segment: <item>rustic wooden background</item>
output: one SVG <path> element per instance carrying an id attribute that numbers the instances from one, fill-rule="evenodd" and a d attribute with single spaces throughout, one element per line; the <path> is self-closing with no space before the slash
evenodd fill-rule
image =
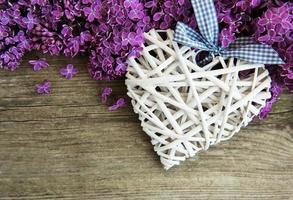
<path id="1" fill-rule="evenodd" d="M 73 59 L 61 57 L 47 57 L 51 67 L 40 72 L 33 72 L 31 68 L 27 63 L 28 55 L 20 68 L 15 72 L 0 71 L 0 199 L 124 199 L 180 199 L 184 200 L 213 199 L 283 199 L 293 199 L 293 107 L 292 96 L 288 93 L 283 95 L 280 101 L 276 104 L 272 113 L 265 121 L 253 123 L 229 141 L 212 148 L 207 152 L 203 152 L 196 158 L 185 162 L 182 166 L 174 168 L 168 171 L 163 170 L 157 157 L 154 152 L 147 136 L 143 134 L 137 117 L 129 106 L 116 112 L 109 113 L 106 106 L 101 104 L 97 96 L 99 88 L 106 83 L 96 83 L 90 79 L 85 68 L 87 60 L 81 57 Z M 69 63 L 72 63 L 81 70 L 76 77 L 71 80 L 66 80 L 58 75 L 58 69 Z M 52 96 L 37 96 L 34 91 L 34 85 L 46 79 L 52 81 Z M 123 80 L 107 83 L 114 88 L 115 97 L 125 96 L 126 91 Z M 37 58 L 34 53 L 29 58 Z"/>

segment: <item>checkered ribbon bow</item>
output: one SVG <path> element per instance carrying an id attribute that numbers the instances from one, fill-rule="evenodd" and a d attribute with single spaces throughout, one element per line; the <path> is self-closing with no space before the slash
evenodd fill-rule
<path id="1" fill-rule="evenodd" d="M 215 55 L 220 55 L 224 57 L 232 57 L 247 61 L 252 63 L 271 64 L 282 64 L 284 63 L 276 51 L 267 45 L 255 43 L 251 38 L 247 37 L 242 37 L 237 39 L 233 42 L 226 48 L 218 46 L 218 40 L 219 30 L 215 7 L 213 1 L 214 0 L 191 0 L 200 33 L 197 32 L 182 22 L 178 22 L 176 27 L 174 41 L 183 45 L 196 48 L 201 50 L 208 51 Z"/>

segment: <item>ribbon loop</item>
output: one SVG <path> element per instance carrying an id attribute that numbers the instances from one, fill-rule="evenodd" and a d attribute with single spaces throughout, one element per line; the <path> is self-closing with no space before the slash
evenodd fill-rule
<path id="1" fill-rule="evenodd" d="M 200 31 L 203 37 L 210 43 L 217 45 L 218 41 L 219 30 L 216 12 L 213 0 L 192 0 L 191 2 L 193 7 L 197 23 Z"/>
<path id="2" fill-rule="evenodd" d="M 222 48 L 222 47 L 218 45 L 218 40 L 219 30 L 215 7 L 213 1 L 214 0 L 191 0 L 192 5 L 194 10 L 196 19 L 200 32 L 200 34 L 182 22 L 178 22 L 176 28 L 175 32 L 174 41 L 175 41 L 183 45 L 191 47 L 210 52 L 215 55 L 220 55 L 224 57 L 232 57 L 241 59 L 252 63 L 271 64 L 284 64 L 283 60 L 279 56 L 277 52 L 274 49 L 267 45 L 255 43 L 252 38 L 246 37 L 242 37 L 237 39 L 233 42 L 226 48 Z"/>

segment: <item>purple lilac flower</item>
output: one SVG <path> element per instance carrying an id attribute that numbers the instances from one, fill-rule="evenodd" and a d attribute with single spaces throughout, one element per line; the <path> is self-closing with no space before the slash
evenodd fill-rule
<path id="1" fill-rule="evenodd" d="M 8 52 L 4 52 L 6 53 L 3 53 L 0 57 L 3 61 L 4 64 L 9 63 L 9 61 L 13 60 L 12 54 Z"/>
<path id="2" fill-rule="evenodd" d="M 140 2 L 138 1 L 140 0 L 125 0 L 123 4 L 125 8 L 129 8 L 133 7 Z"/>
<path id="3" fill-rule="evenodd" d="M 57 5 L 57 7 L 56 5 L 52 11 L 51 10 L 52 18 L 55 20 L 60 20 L 64 15 L 63 8 L 61 6 Z"/>
<path id="4" fill-rule="evenodd" d="M 49 66 L 49 65 L 46 60 L 45 58 L 41 58 L 37 60 L 30 60 L 29 63 L 33 65 L 33 70 L 35 71 L 39 71 L 44 68 L 48 68 Z"/>
<path id="5" fill-rule="evenodd" d="M 34 5 L 36 4 L 42 6 L 46 5 L 47 1 L 48 0 L 31 0 L 31 4 Z"/>
<path id="6" fill-rule="evenodd" d="M 64 42 L 66 46 L 64 49 L 64 55 L 67 56 L 73 57 L 77 55 L 80 52 L 81 48 L 80 37 L 77 36 L 73 38 L 69 38 L 66 42 Z"/>
<path id="7" fill-rule="evenodd" d="M 9 36 L 8 30 L 3 26 L 0 25 L 0 40 L 1 40 Z"/>
<path id="8" fill-rule="evenodd" d="M 102 102 L 105 103 L 107 102 L 108 96 L 112 93 L 112 89 L 109 87 L 105 87 L 102 89 L 101 98 Z"/>
<path id="9" fill-rule="evenodd" d="M 142 33 L 137 33 L 133 32 L 127 33 L 128 32 L 123 32 L 122 35 L 122 46 L 127 46 L 129 44 L 132 46 L 140 46 L 143 42 L 143 38 Z"/>
<path id="10" fill-rule="evenodd" d="M 271 75 L 272 81 L 272 85 L 270 89 L 271 95 L 272 95 L 271 98 L 266 101 L 266 103 L 265 107 L 262 108 L 259 114 L 259 118 L 262 119 L 266 118 L 271 110 L 272 110 L 272 106 L 278 99 L 280 95 L 283 90 L 283 84 L 280 77 L 278 73 L 275 73 L 279 70 L 273 68 L 269 68 Z"/>
<path id="11" fill-rule="evenodd" d="M 283 38 L 277 34 L 275 30 L 273 29 L 271 29 L 266 32 L 268 33 L 264 35 L 259 37 L 258 40 L 259 41 L 263 43 L 269 44 L 271 45 L 276 42 L 280 42 L 283 41 Z"/>
<path id="12" fill-rule="evenodd" d="M 99 5 L 98 5 L 95 3 L 94 3 L 89 7 L 87 7 L 83 8 L 83 11 L 86 16 L 87 16 L 87 20 L 90 22 L 93 22 L 94 20 L 99 18 L 99 14 L 98 9 L 99 9 Z"/>
<path id="13" fill-rule="evenodd" d="M 90 42 L 93 38 L 90 32 L 88 31 L 83 31 L 85 32 L 81 32 L 80 36 L 79 40 L 80 38 L 80 41 L 81 45 L 85 45 L 86 42 Z"/>
<path id="14" fill-rule="evenodd" d="M 27 15 L 27 17 L 24 17 L 22 21 L 25 23 L 28 29 L 29 30 L 33 29 L 34 26 L 39 23 L 38 19 L 35 18 L 32 13 L 29 12 Z"/>
<path id="15" fill-rule="evenodd" d="M 226 28 L 222 30 L 220 34 L 221 46 L 224 47 L 228 47 L 230 43 L 234 41 L 236 38 L 234 33 L 229 29 Z"/>
<path id="16" fill-rule="evenodd" d="M 113 105 L 108 108 L 109 111 L 114 111 L 121 107 L 125 106 L 126 103 L 125 102 L 124 98 L 119 98 Z"/>
<path id="17" fill-rule="evenodd" d="M 283 79 L 284 85 L 288 88 L 291 93 L 293 93 L 293 64 L 286 64 L 282 66 L 282 69 L 281 76 Z M 293 55 L 292 52 L 291 55 Z"/>
<path id="18" fill-rule="evenodd" d="M 116 74 L 124 74 L 126 72 L 127 66 L 121 59 L 117 59 L 116 62 L 117 65 L 115 69 Z"/>
<path id="19" fill-rule="evenodd" d="M 67 68 L 61 68 L 60 71 L 60 75 L 64 76 L 66 79 L 71 79 L 76 73 L 77 75 L 78 70 L 74 68 L 75 67 L 71 64 L 69 64 L 65 67 Z"/>
<path id="20" fill-rule="evenodd" d="M 10 20 L 8 13 L 2 10 L 0 10 L 0 24 L 5 26 L 5 25 L 9 24 Z"/>
<path id="21" fill-rule="evenodd" d="M 128 14 L 129 18 L 132 20 L 139 20 L 143 19 L 143 18 L 145 15 L 143 11 L 144 6 L 143 5 L 142 3 L 135 3 L 137 4 L 132 4 L 131 6 L 131 10 Z"/>
<path id="22" fill-rule="evenodd" d="M 47 81 L 45 81 L 42 83 L 36 85 L 36 92 L 39 94 L 50 94 L 51 92 L 51 82 L 46 80 Z"/>
<path id="23" fill-rule="evenodd" d="M 62 26 L 61 33 L 65 38 L 72 37 L 73 35 L 72 33 L 73 29 L 69 26 L 65 24 Z"/>
<path id="24" fill-rule="evenodd" d="M 293 27 L 292 20 L 291 22 L 292 18 L 292 13 L 290 13 L 290 8 L 289 8 L 286 6 L 282 6 L 278 8 L 274 8 L 275 14 L 279 16 L 281 20 L 280 19 L 280 23 L 279 25 L 285 30 L 291 30 Z M 291 10 L 292 12 L 292 8 L 291 6 Z"/>
<path id="25" fill-rule="evenodd" d="M 132 49 L 129 53 L 129 57 L 133 57 L 138 58 L 140 56 L 140 52 L 144 49 L 141 47 L 136 47 L 132 48 Z"/>
<path id="26" fill-rule="evenodd" d="M 278 25 L 281 21 L 282 20 L 280 16 L 275 13 L 271 10 L 267 10 L 269 11 L 265 12 L 264 16 L 258 21 L 258 24 L 261 26 L 267 26 L 269 28 L 274 28 L 277 23 Z"/>

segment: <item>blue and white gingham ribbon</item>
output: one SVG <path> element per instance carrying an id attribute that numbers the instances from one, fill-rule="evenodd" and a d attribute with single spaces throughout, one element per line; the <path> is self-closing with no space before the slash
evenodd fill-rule
<path id="1" fill-rule="evenodd" d="M 284 64 L 283 60 L 279 56 L 277 52 L 274 49 L 267 45 L 255 43 L 251 38 L 247 37 L 242 37 L 237 39 L 233 42 L 226 48 L 218 47 L 218 42 L 219 30 L 215 7 L 213 0 L 191 0 L 200 33 L 197 32 L 182 22 L 178 22 L 176 28 L 175 32 L 174 41 L 187 46 L 196 48 L 201 50 L 208 51 L 215 55 L 220 55 L 224 57 L 232 57 L 247 61 L 252 63 L 271 64 Z"/>

